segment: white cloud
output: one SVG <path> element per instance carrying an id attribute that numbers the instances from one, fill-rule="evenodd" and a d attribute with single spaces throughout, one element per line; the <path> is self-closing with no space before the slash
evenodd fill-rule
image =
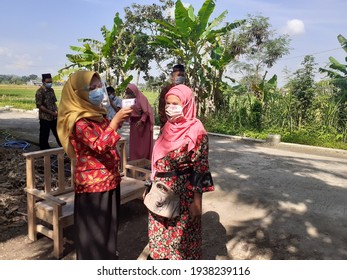
<path id="1" fill-rule="evenodd" d="M 287 22 L 284 32 L 287 34 L 292 35 L 299 35 L 305 33 L 305 26 L 303 21 L 298 19 L 293 19 L 288 21 Z"/>
<path id="2" fill-rule="evenodd" d="M 66 59 L 64 50 L 59 48 L 58 46 L 52 43 L 48 43 L 21 41 L 16 41 L 12 40 L 3 42 L 0 48 L 0 74 L 15 74 L 20 76 L 48 72 L 55 73 L 57 70 L 62 68 Z"/>
<path id="3" fill-rule="evenodd" d="M 34 62 L 33 55 L 26 52 L 24 53 L 20 53 L 21 49 L 15 44 L 13 44 L 6 47 L 0 47 L 0 59 L 1 65 L 0 70 L 1 68 L 0 74 L 5 74 L 9 72 L 7 71 L 14 71 L 27 70 L 34 65 Z"/>
<path id="4" fill-rule="evenodd" d="M 6 48 L 0 47 L 0 56 L 7 57 L 11 57 L 11 53 L 8 48 Z"/>
<path id="5" fill-rule="evenodd" d="M 14 56 L 12 61 L 8 66 L 9 69 L 18 70 L 27 70 L 31 68 L 34 64 L 34 60 L 32 58 L 29 54 L 24 54 L 22 55 L 18 55 Z"/>

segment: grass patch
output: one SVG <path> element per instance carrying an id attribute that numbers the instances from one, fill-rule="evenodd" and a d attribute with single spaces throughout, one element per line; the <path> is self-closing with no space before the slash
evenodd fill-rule
<path id="1" fill-rule="evenodd" d="M 28 110 L 32 110 L 36 108 L 35 99 L 35 94 L 39 86 L 23 85 L 0 85 L 0 107 L 11 106 L 18 109 Z M 62 87 L 60 86 L 58 87 L 54 87 L 55 92 L 58 100 L 60 100 L 61 93 Z"/>
<path id="2" fill-rule="evenodd" d="M 319 128 L 313 128 L 307 129 L 303 128 L 298 131 L 294 131 L 290 132 L 283 129 L 277 128 L 272 128 L 264 129 L 260 131 L 245 127 L 240 126 L 236 128 L 232 126 L 236 124 L 229 121 L 228 116 L 222 116 L 214 117 L 207 119 L 202 117 L 201 119 L 207 131 L 229 135 L 239 136 L 262 140 L 266 140 L 267 136 L 270 134 L 277 134 L 281 135 L 281 142 L 291 143 L 314 146 L 330 148 L 347 150 L 347 143 L 342 141 L 341 135 L 332 132 L 320 131 Z"/>

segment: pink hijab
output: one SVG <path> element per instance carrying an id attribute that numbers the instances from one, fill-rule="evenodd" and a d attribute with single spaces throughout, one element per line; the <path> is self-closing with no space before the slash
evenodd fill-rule
<path id="1" fill-rule="evenodd" d="M 172 87 L 165 96 L 165 98 L 170 95 L 175 95 L 180 99 L 182 103 L 184 119 L 181 121 L 176 123 L 166 122 L 162 130 L 162 132 L 155 143 L 152 156 L 152 179 L 156 173 L 155 164 L 157 160 L 162 158 L 172 151 L 188 143 L 188 151 L 192 150 L 195 146 L 197 137 L 202 134 L 207 134 L 200 120 L 196 119 L 196 112 L 195 99 L 192 90 L 188 87 L 184 85 L 177 85 Z"/>
<path id="2" fill-rule="evenodd" d="M 136 103 L 134 106 L 139 108 L 141 111 L 149 116 L 151 131 L 153 130 L 154 122 L 154 117 L 153 110 L 148 100 L 138 88 L 135 84 L 129 84 L 127 87 L 135 94 L 136 98 Z"/>

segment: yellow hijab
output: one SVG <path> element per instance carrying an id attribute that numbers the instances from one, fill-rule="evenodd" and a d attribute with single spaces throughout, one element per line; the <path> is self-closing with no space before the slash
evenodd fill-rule
<path id="1" fill-rule="evenodd" d="M 89 87 L 93 76 L 96 75 L 100 78 L 99 73 L 92 71 L 78 71 L 72 74 L 71 74 L 68 80 L 65 84 L 62 90 L 60 103 L 58 109 L 58 115 L 57 130 L 60 141 L 65 151 L 71 159 L 76 157 L 74 149 L 69 140 L 69 136 L 72 134 L 75 124 L 79 119 L 84 118 L 99 122 L 101 122 L 103 118 L 103 114 L 106 114 L 106 109 L 96 106 L 89 102 Z"/>

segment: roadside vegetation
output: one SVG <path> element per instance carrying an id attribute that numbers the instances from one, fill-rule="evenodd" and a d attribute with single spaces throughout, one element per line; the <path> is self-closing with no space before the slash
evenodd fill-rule
<path id="1" fill-rule="evenodd" d="M 279 88 L 276 74 L 268 78 L 268 71 L 279 59 L 290 53 L 290 39 L 285 35 L 278 35 L 269 23 L 269 18 L 251 15 L 231 22 L 224 22 L 227 11 L 223 12 L 215 18 L 211 18 L 216 6 L 216 1 L 206 0 L 196 14 L 192 6 L 186 7 L 181 1 L 161 0 L 162 5 L 147 5 L 133 4 L 125 9 L 124 18 L 120 17 L 119 12 L 115 12 L 114 23 L 110 30 L 104 26 L 99 29 L 103 37 L 101 41 L 88 38 L 78 39 L 78 46 L 69 46 L 73 53 L 65 55 L 71 63 L 59 71 L 54 80 L 58 83 L 65 79 L 71 73 L 81 69 L 98 71 L 107 82 L 115 87 L 118 94 L 122 94 L 129 81 L 138 83 L 140 75 L 146 81 L 140 87 L 156 110 L 156 100 L 160 87 L 166 82 L 173 64 L 181 63 L 186 66 L 187 84 L 196 93 L 198 117 L 203 121 L 207 131 L 263 139 L 269 134 L 281 134 L 281 141 L 342 149 L 347 149 L 347 62 L 340 62 L 332 57 L 327 58 L 330 62 L 326 69 L 317 68 L 313 54 L 303 58 L 300 68 L 293 73 L 287 73 L 287 83 Z M 35 87 L 15 87 L 0 86 L 0 106 L 12 106 L 17 108 L 32 109 L 30 102 L 34 102 Z M 337 39 L 341 46 L 341 51 L 347 52 L 347 39 L 339 33 Z M 157 77 L 152 77 L 149 73 L 153 65 L 163 72 Z M 315 76 L 318 71 L 326 75 L 323 80 L 316 81 Z M 56 93 L 60 95 L 61 87 L 55 87 Z M 170 8 L 174 11 L 171 15 L 166 12 Z M 7 82 L 0 79 L 0 83 Z"/>
<path id="2" fill-rule="evenodd" d="M 300 130 L 290 132 L 284 127 L 277 126 L 269 119 L 269 128 L 259 129 L 254 129 L 254 119 L 250 118 L 248 113 L 253 101 L 251 96 L 235 97 L 230 99 L 230 113 L 215 115 L 209 117 L 203 116 L 200 118 L 209 132 L 213 132 L 230 135 L 235 135 L 265 140 L 268 134 L 280 134 L 283 142 L 302 144 L 340 149 L 347 149 L 347 143 L 341 139 L 343 135 L 339 135 L 335 132 L 326 131 L 327 127 L 317 121 L 307 128 L 305 127 Z M 31 110 L 35 109 L 35 93 L 38 87 L 29 85 L 0 85 L 0 107 L 4 107 L 9 106 L 13 108 L 25 110 Z M 159 124 L 157 112 L 157 102 L 158 92 L 144 90 L 143 92 L 149 100 L 154 109 L 156 122 Z M 281 123 L 286 117 L 280 112 L 284 112 L 286 101 L 282 99 L 278 99 L 276 103 L 280 107 L 273 111 L 277 111 L 277 123 Z M 54 88 L 59 102 L 61 94 L 62 86 L 55 86 Z"/>

